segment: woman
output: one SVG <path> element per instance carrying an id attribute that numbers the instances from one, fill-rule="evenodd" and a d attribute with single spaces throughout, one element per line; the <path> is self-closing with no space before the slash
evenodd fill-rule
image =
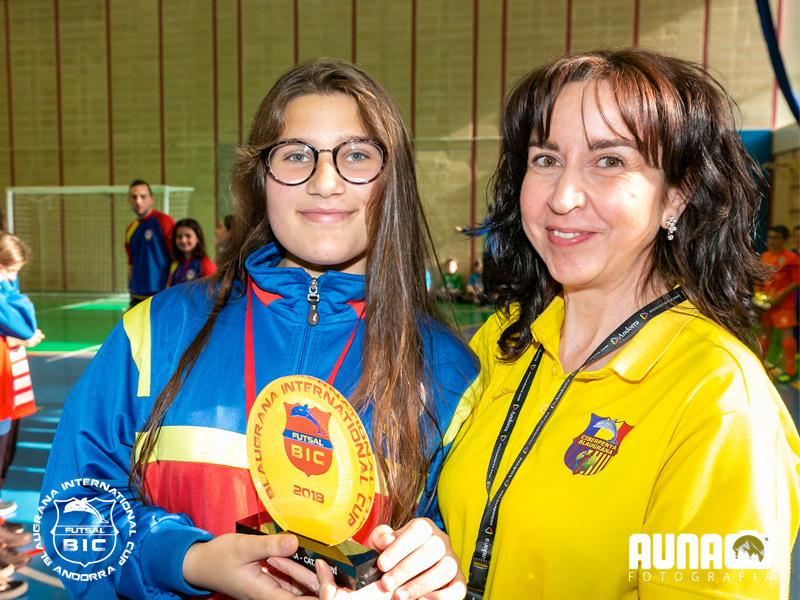
<path id="1" fill-rule="evenodd" d="M 125 316 L 69 396 L 53 445 L 44 482 L 42 531 L 51 531 L 57 514 L 46 494 L 77 477 L 92 477 L 96 484 L 81 487 L 77 501 L 104 500 L 103 480 L 124 491 L 129 479 L 137 494 L 130 503 L 136 532 L 122 510 L 114 520 L 127 561 L 100 581 L 66 581 L 75 596 L 171 597 L 213 590 L 237 598 L 289 598 L 297 588 L 282 589 L 283 580 L 262 570 L 261 559 L 292 555 L 298 546 L 294 536 L 248 536 L 233 533 L 236 522 L 261 509 L 246 463 L 245 433 L 247 413 L 257 393 L 278 377 L 300 373 L 325 379 L 351 400 L 371 435 L 380 488 L 371 516 L 355 539 L 384 551 L 377 564 L 385 572 L 381 584 L 368 590 L 386 599 L 379 586 L 411 598 L 436 589 L 441 598 L 456 597 L 465 588 L 447 539 L 434 525 L 438 509 L 430 498 L 447 445 L 442 441 L 461 396 L 477 373 L 476 363 L 466 347 L 436 319 L 422 277 L 431 245 L 417 190 L 411 146 L 396 107 L 383 87 L 359 68 L 334 59 L 299 64 L 279 79 L 262 103 L 230 177 L 236 215 L 220 270 L 209 280 L 168 290 Z M 320 573 L 325 598 L 337 594 L 324 567 Z M 61 549 L 44 536 L 49 557 Z"/>
<path id="2" fill-rule="evenodd" d="M 761 197 L 751 173 L 757 171 L 731 124 L 732 100 L 700 66 L 645 50 L 623 49 L 567 57 L 531 71 L 517 83 L 504 108 L 502 157 L 495 181 L 491 228 L 493 250 L 485 265 L 498 296 L 499 311 L 479 330 L 471 344 L 482 360 L 486 387 L 473 415 L 459 435 L 442 474 L 439 492 L 445 524 L 468 580 L 470 598 L 592 599 L 707 597 L 785 598 L 788 594 L 789 559 L 798 523 L 798 435 L 781 400 L 747 343 L 753 342 L 748 316 L 752 285 L 763 276 L 750 235 Z"/>
<path id="3" fill-rule="evenodd" d="M 175 224 L 174 232 L 172 238 L 172 253 L 173 261 L 170 267 L 170 275 L 167 286 L 169 287 L 210 275 L 216 272 L 216 267 L 206 253 L 204 236 L 200 224 L 194 219 L 187 218 L 179 221 Z"/>

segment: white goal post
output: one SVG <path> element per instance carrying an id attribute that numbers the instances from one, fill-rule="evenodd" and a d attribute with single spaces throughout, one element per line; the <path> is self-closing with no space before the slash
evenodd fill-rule
<path id="1" fill-rule="evenodd" d="M 13 214 L 14 196 L 19 194 L 38 195 L 63 195 L 86 194 L 106 194 L 110 195 L 121 194 L 128 196 L 129 186 L 41 186 L 39 187 L 6 187 L 6 226 L 8 232 L 14 233 L 14 223 Z M 152 194 L 163 194 L 163 205 L 162 212 L 170 215 L 169 197 L 171 192 L 194 192 L 194 187 L 187 187 L 163 185 L 150 185 Z"/>
<path id="2" fill-rule="evenodd" d="M 126 228 L 135 218 L 127 202 L 129 186 L 38 186 L 6 188 L 5 229 L 21 238 L 31 249 L 27 267 L 20 274 L 21 284 L 27 292 L 59 292 L 124 293 L 127 289 L 127 259 L 124 248 Z M 155 209 L 171 215 L 177 220 L 189 216 L 189 200 L 194 188 L 186 186 L 151 185 Z"/>

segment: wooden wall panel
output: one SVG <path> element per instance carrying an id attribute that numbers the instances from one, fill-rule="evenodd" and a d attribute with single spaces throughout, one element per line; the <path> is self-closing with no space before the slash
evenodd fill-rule
<path id="1" fill-rule="evenodd" d="M 210 241 L 215 218 L 229 210 L 227 170 L 259 104 L 276 79 L 296 61 L 321 56 L 352 57 L 387 86 L 416 136 L 421 187 L 441 257 L 456 256 L 466 276 L 473 246 L 453 229 L 484 217 L 486 185 L 497 163 L 499 115 L 503 91 L 531 67 L 570 50 L 638 43 L 707 64 L 730 89 L 742 110 L 742 127 L 762 130 L 790 120 L 781 97 L 776 99 L 771 71 L 752 0 L 617 0 L 544 3 L 525 0 L 344 0 L 335 3 L 322 0 L 145 0 L 0 0 L 0 186 L 76 184 L 126 184 L 135 178 L 196 187 L 191 204 L 181 209 L 200 220 Z M 31 224 L 34 259 L 29 269 L 53 289 L 83 289 L 94 285 L 124 289 L 123 231 L 133 217 L 123 196 L 92 204 L 92 218 L 68 201 L 61 219 L 61 198 L 42 199 L 19 214 Z M 93 254 L 113 253 L 113 280 L 80 276 L 71 263 L 89 238 Z M 799 38 L 797 23 L 784 21 L 780 35 Z M 62 252 L 69 263 L 64 281 Z M 792 17 L 784 0 L 784 19 Z M 10 49 L 6 69 L 6 34 Z"/>
<path id="2" fill-rule="evenodd" d="M 298 62 L 323 57 L 334 57 L 348 59 L 352 58 L 351 48 L 352 44 L 352 3 L 342 0 L 331 2 L 324 0 L 298 0 Z"/>
<path id="3" fill-rule="evenodd" d="M 242 80 L 244 113 L 243 140 L 245 140 L 254 114 L 264 97 L 275 82 L 293 63 L 294 47 L 292 2 L 281 0 L 242 0 Z"/>
<path id="4" fill-rule="evenodd" d="M 213 16 L 211 1 L 187 3 L 177 0 L 163 0 L 164 134 L 166 174 L 164 184 L 195 187 L 186 215 L 175 214 L 174 217 L 187 216 L 197 219 L 205 231 L 211 233 L 214 225 L 214 157 L 213 46 L 210 42 Z"/>
<path id="5" fill-rule="evenodd" d="M 154 183 L 163 183 L 161 179 L 160 106 L 158 24 L 158 0 L 140 0 L 135 3 L 111 1 L 109 13 L 111 49 L 111 92 L 113 108 L 112 135 L 114 155 L 114 166 L 113 179 L 116 184 L 126 185 L 138 177 Z"/>
<path id="6" fill-rule="evenodd" d="M 704 42 L 704 3 L 697 0 L 672 0 L 668 3 L 661 0 L 640 0 L 639 42 L 641 46 L 660 49 L 669 54 L 702 63 Z"/>
<path id="7" fill-rule="evenodd" d="M 570 51 L 577 52 L 609 47 L 633 45 L 634 39 L 634 6 L 635 0 L 606 0 L 599 2 L 592 0 L 572 0 L 572 21 L 571 28 L 572 38 L 570 46 Z"/>
<path id="8" fill-rule="evenodd" d="M 753 1 L 748 0 L 729 0 L 724 3 L 710 2 L 708 52 L 709 65 L 713 67 L 728 90 L 736 99 L 742 113 L 742 119 L 748 129 L 770 129 L 772 124 L 771 103 L 774 77 Z"/>
<path id="9" fill-rule="evenodd" d="M 13 132 L 11 128 L 11 119 L 13 115 L 9 115 L 8 97 L 9 85 L 13 86 L 13 81 L 9 81 L 6 45 L 7 23 L 5 17 L 8 7 L 7 3 L 0 3 L 0 96 L 0 153 L 0 192 L 12 184 L 12 163 L 13 159 L 12 152 Z M 5 194 L 0 197 L 0 216 L 5 216 Z"/>
<path id="10" fill-rule="evenodd" d="M 566 48 L 567 12 L 567 2 L 562 2 L 549 4 L 534 2 L 521 2 L 509 0 L 508 5 L 507 30 L 507 59 L 506 80 L 508 86 L 535 65 L 563 54 Z"/>
<path id="11" fill-rule="evenodd" d="M 410 129 L 411 105 L 411 64 L 412 60 L 411 43 L 412 26 L 411 22 L 412 8 L 411 1 L 378 0 L 374 1 L 360 0 L 357 4 L 357 47 L 356 60 L 359 65 L 371 74 L 378 78 L 389 91 L 398 105 L 405 120 L 406 126 Z"/>

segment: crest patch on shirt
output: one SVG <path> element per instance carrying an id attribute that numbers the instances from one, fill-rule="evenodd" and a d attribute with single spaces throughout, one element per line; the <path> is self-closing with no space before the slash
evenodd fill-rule
<path id="1" fill-rule="evenodd" d="M 600 417 L 591 413 L 589 426 L 579 435 L 575 438 L 565 453 L 564 462 L 574 475 L 593 475 L 603 470 L 618 452 L 619 447 L 624 439 L 633 427 L 620 420 Z"/>
<path id="2" fill-rule="evenodd" d="M 144 236 L 147 241 L 148 241 L 152 240 L 153 236 L 153 231 L 149 229 L 148 229 L 144 232 Z"/>

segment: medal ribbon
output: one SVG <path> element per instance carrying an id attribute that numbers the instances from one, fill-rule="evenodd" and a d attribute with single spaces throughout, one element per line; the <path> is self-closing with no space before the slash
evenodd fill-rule
<path id="1" fill-rule="evenodd" d="M 248 415 L 256 399 L 256 388 L 254 360 L 253 326 L 252 303 L 254 283 L 248 278 L 247 306 L 246 310 L 244 368 L 246 406 Z M 340 368 L 353 342 L 358 326 L 364 315 L 364 303 L 355 303 L 350 304 L 358 314 L 358 318 L 349 338 L 340 354 L 334 367 L 326 382 L 332 386 Z"/>
<path id="2" fill-rule="evenodd" d="M 466 600 L 482 600 L 488 575 L 493 542 L 496 532 L 499 506 L 512 480 L 576 375 L 586 366 L 605 356 L 638 333 L 649 320 L 687 299 L 685 294 L 679 286 L 637 311 L 602 342 L 580 367 L 568 375 L 532 432 L 493 498 L 491 496 L 491 488 L 498 471 L 499 465 L 515 425 L 538 369 L 544 350 L 540 344 L 511 402 L 505 422 L 495 443 L 489 464 L 486 481 L 487 499 L 470 568 Z"/>

